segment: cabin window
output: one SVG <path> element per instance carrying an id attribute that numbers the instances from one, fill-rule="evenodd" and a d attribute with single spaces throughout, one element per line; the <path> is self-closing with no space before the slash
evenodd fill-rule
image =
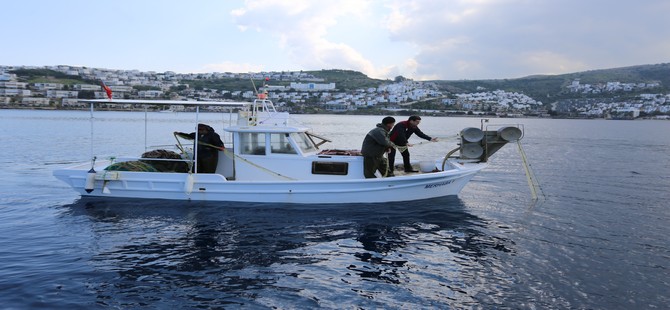
<path id="1" fill-rule="evenodd" d="M 295 149 L 290 142 L 288 133 L 271 133 L 270 136 L 270 140 L 271 152 L 274 154 L 297 154 Z"/>
<path id="2" fill-rule="evenodd" d="M 338 175 L 348 175 L 348 163 L 344 162 L 312 162 L 312 174 Z"/>
<path id="3" fill-rule="evenodd" d="M 265 133 L 239 133 L 240 141 L 241 154 L 254 155 L 266 155 L 266 150 L 265 146 L 266 144 L 265 137 Z"/>
<path id="4" fill-rule="evenodd" d="M 314 144 L 305 133 L 301 132 L 299 133 L 292 133 L 292 135 L 296 143 L 301 150 L 305 153 L 316 151 L 316 148 Z"/>

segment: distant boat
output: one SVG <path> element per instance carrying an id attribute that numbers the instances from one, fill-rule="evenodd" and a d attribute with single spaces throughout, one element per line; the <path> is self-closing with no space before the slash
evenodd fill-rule
<path id="1" fill-rule="evenodd" d="M 170 107 L 178 105 L 195 107 L 196 115 L 204 105 L 221 110 L 238 110 L 236 123 L 231 122 L 224 129 L 232 134 L 232 143 L 218 152 L 218 165 L 215 173 L 198 173 L 192 140 L 182 147 L 183 136 L 176 134 L 177 146 L 174 150 L 161 150 L 157 153 L 171 155 L 157 158 L 149 155 L 142 156 L 116 157 L 112 160 L 98 160 L 91 154 L 91 162 L 82 163 L 69 168 L 55 170 L 52 175 L 68 184 L 83 197 L 127 198 L 278 203 L 376 203 L 417 200 L 458 194 L 477 172 L 487 167 L 487 159 L 506 143 L 521 139 L 523 132 L 518 126 L 509 126 L 490 131 L 483 128 L 467 128 L 461 131 L 459 147 L 445 155 L 436 154 L 436 160 L 412 163 L 420 171 L 416 173 L 396 172 L 396 176 L 366 179 L 363 174 L 363 158 L 357 150 L 322 149 L 322 145 L 331 141 L 312 133 L 308 127 L 290 124 L 289 112 L 277 112 L 271 101 L 263 98 L 248 102 L 158 101 L 148 100 L 82 100 L 93 108 L 96 104 L 150 104 Z"/>

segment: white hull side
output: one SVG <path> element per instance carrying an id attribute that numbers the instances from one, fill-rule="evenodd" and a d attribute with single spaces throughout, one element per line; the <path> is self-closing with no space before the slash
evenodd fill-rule
<path id="1" fill-rule="evenodd" d="M 374 203 L 417 200 L 458 194 L 471 178 L 480 170 L 486 167 L 485 163 L 463 165 L 459 168 L 441 172 L 418 174 L 407 176 L 387 178 L 353 180 L 313 181 L 227 181 L 223 176 L 216 174 L 191 174 L 193 182 L 191 187 L 188 173 L 158 173 L 117 171 L 104 176 L 104 182 L 100 171 L 93 190 L 89 194 L 84 190 L 87 171 L 81 167 L 54 171 L 54 176 L 70 185 L 84 197 L 100 197 L 214 201 L 281 203 Z"/>

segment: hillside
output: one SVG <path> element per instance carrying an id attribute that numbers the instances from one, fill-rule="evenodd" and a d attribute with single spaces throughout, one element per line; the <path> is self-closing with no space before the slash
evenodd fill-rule
<path id="1" fill-rule="evenodd" d="M 99 84 L 99 81 L 84 79 L 78 76 L 67 75 L 67 74 L 57 71 L 48 69 L 18 69 L 9 72 L 18 75 L 20 82 L 35 83 L 60 83 L 65 85 L 69 85 L 85 83 L 92 84 Z"/>
<path id="2" fill-rule="evenodd" d="M 254 84 L 252 84 L 250 79 L 234 78 L 222 78 L 220 79 L 213 79 L 191 80 L 182 80 L 181 83 L 186 84 L 193 88 L 197 90 L 208 89 L 230 90 L 233 91 L 254 91 Z M 253 80 L 257 88 L 263 84 L 263 80 Z M 284 83 L 276 82 L 272 85 L 288 85 L 288 82 Z"/>
<path id="3" fill-rule="evenodd" d="M 305 73 L 311 74 L 315 77 L 324 79 L 324 83 L 336 83 L 337 90 L 344 91 L 349 91 L 362 88 L 376 87 L 385 82 L 384 80 L 372 79 L 360 72 L 350 70 L 346 70 L 330 69 L 332 70 L 302 71 Z M 253 90 L 253 86 L 248 79 L 232 78 L 225 78 L 221 79 L 193 80 L 183 80 L 182 82 L 187 84 L 197 89 L 207 88 L 214 89 L 240 90 L 242 91 Z M 275 86 L 289 86 L 292 81 L 272 80 L 268 83 Z M 254 80 L 256 87 L 260 87 L 263 83 L 263 80 Z"/>
<path id="4" fill-rule="evenodd" d="M 388 81 L 370 78 L 364 74 L 360 72 L 348 70 L 329 69 L 331 70 L 307 71 L 304 72 L 314 75 L 316 77 L 325 79 L 325 83 L 336 83 L 336 87 L 340 90 L 345 91 L 364 88 L 376 87 L 383 83 L 388 82 Z"/>
<path id="5" fill-rule="evenodd" d="M 608 82 L 635 83 L 646 83 L 659 82 L 661 86 L 654 91 L 665 92 L 670 91 L 670 63 L 663 64 L 645 65 L 579 72 L 559 75 L 537 75 L 514 79 L 468 80 L 445 80 L 429 81 L 434 83 L 442 90 L 454 93 L 468 93 L 477 92 L 483 89 L 494 90 L 498 89 L 513 92 L 519 92 L 541 101 L 569 98 L 576 96 L 595 98 L 612 94 L 580 95 L 568 92 L 567 86 L 575 79 L 580 79 L 581 84 L 602 84 Z M 390 80 L 373 79 L 360 72 L 350 70 L 331 69 L 325 70 L 303 71 L 319 78 L 323 78 L 325 83 L 335 83 L 338 91 L 350 91 L 372 87 L 391 82 Z M 31 83 L 49 82 L 70 85 L 78 83 L 98 84 L 99 81 L 89 80 L 48 69 L 20 69 L 10 72 L 19 75 L 19 81 Z M 185 79 L 180 82 L 198 90 L 206 88 L 215 89 L 238 90 L 245 91 L 254 89 L 249 79 L 235 78 L 221 78 L 219 79 Z M 287 80 L 272 80 L 270 84 L 288 86 L 291 82 Z M 255 80 L 256 88 L 263 84 L 263 80 Z"/>
<path id="6" fill-rule="evenodd" d="M 670 63 L 645 65 L 579 72 L 559 75 L 541 75 L 531 76 L 515 79 L 477 80 L 442 81 L 433 81 L 442 89 L 453 93 L 474 92 L 478 91 L 478 86 L 490 90 L 499 89 L 509 91 L 521 92 L 537 100 L 552 99 L 575 96 L 568 92 L 567 86 L 575 79 L 580 79 L 580 83 L 596 84 L 610 82 L 635 83 L 646 82 L 644 83 L 660 82 L 661 86 L 659 90 L 664 92 L 670 90 Z"/>

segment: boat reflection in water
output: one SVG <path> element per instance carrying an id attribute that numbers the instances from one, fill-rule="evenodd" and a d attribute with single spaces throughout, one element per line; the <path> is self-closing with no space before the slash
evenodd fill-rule
<path id="1" fill-rule="evenodd" d="M 99 304 L 125 307 L 158 302 L 190 307 L 199 306 L 251 305 L 264 306 L 336 307 L 342 302 L 358 298 L 360 306 L 378 306 L 386 304 L 411 305 L 417 300 L 436 304 L 466 305 L 474 297 L 464 293 L 477 284 L 476 277 L 491 272 L 488 266 L 477 261 L 487 261 L 488 254 L 513 251 L 513 242 L 485 234 L 487 222 L 467 212 L 459 198 L 448 197 L 397 204 L 293 205 L 250 204 L 186 202 L 171 201 L 157 203 L 144 200 L 80 200 L 64 207 L 63 216 L 73 216 L 90 228 L 91 239 L 89 264 L 100 272 L 100 278 L 90 284 Z M 472 278 L 463 278 L 470 273 Z"/>

